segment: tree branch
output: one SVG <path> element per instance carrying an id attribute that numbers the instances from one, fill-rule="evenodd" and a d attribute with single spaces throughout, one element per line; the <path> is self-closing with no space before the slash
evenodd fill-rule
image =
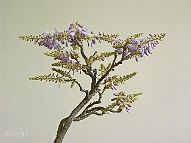
<path id="1" fill-rule="evenodd" d="M 79 86 L 81 92 L 87 93 L 89 91 L 85 89 L 84 89 L 79 82 L 75 79 L 74 78 L 74 82 Z"/>
<path id="2" fill-rule="evenodd" d="M 101 103 L 102 95 L 98 90 L 99 96 L 98 100 L 91 103 L 87 106 L 81 114 L 86 113 L 87 110 L 93 106 L 97 104 L 100 104 Z"/>
<path id="3" fill-rule="evenodd" d="M 80 121 L 90 116 L 91 115 L 93 114 L 89 112 L 83 112 L 85 113 L 81 114 L 76 117 L 75 117 L 73 121 Z"/>
<path id="4" fill-rule="evenodd" d="M 90 116 L 90 115 L 97 114 L 95 115 L 101 114 L 96 111 L 103 110 L 106 108 L 102 107 L 95 107 L 90 110 L 84 110 L 84 112 L 76 117 L 75 116 L 74 121 L 79 121 L 84 119 Z"/>
<path id="5" fill-rule="evenodd" d="M 117 58 L 117 53 L 116 55 L 115 53 L 114 58 L 112 62 L 111 66 L 107 72 L 97 81 L 96 85 L 98 88 L 100 84 L 103 80 L 110 72 L 110 71 L 114 70 L 112 69 L 118 65 L 118 64 L 115 63 Z"/>
<path id="6" fill-rule="evenodd" d="M 61 143 L 63 138 L 64 138 L 63 134 L 61 134 L 63 130 L 63 128 L 68 118 L 67 116 L 66 118 L 62 119 L 59 124 L 57 132 L 57 135 L 54 141 L 54 143 Z"/>
<path id="7" fill-rule="evenodd" d="M 76 42 L 77 44 L 80 48 L 80 52 L 86 63 L 87 63 L 87 59 L 88 59 L 84 52 L 83 46 L 78 42 Z"/>
<path id="8" fill-rule="evenodd" d="M 79 121 L 84 119 L 88 117 L 90 117 L 88 116 L 95 114 L 93 115 L 101 116 L 108 113 L 108 112 L 115 113 L 119 113 L 123 110 L 120 108 L 119 108 L 115 110 L 112 108 L 112 109 L 107 107 L 103 107 L 99 106 L 101 107 L 95 107 L 85 111 L 85 112 L 76 117 L 75 117 L 73 121 Z"/>
<path id="9" fill-rule="evenodd" d="M 87 92 L 85 97 L 84 98 L 78 105 L 71 113 L 67 118 L 61 120 L 59 125 L 56 137 L 54 141 L 54 143 L 62 143 L 63 140 L 65 135 L 69 128 L 71 124 L 75 119 L 75 117 L 78 113 L 89 101 L 97 92 L 97 89 L 94 88 L 92 89 L 88 92 Z"/>
<path id="10" fill-rule="evenodd" d="M 103 88 L 101 92 L 99 90 L 98 93 L 99 97 L 98 100 L 95 101 L 86 106 L 82 113 L 79 115 L 75 117 L 74 121 L 79 121 L 84 119 L 88 117 L 94 113 L 92 112 L 95 112 L 95 110 L 93 111 L 91 110 L 87 110 L 92 107 L 93 107 L 93 106 L 101 103 L 102 96 L 105 91 L 105 88 Z"/>
<path id="11" fill-rule="evenodd" d="M 85 74 L 90 76 L 92 80 L 91 87 L 92 88 L 96 87 L 95 86 L 97 75 L 97 73 L 95 72 L 90 71 L 92 70 L 92 67 L 89 65 L 87 56 L 86 56 L 82 45 L 78 42 L 77 43 L 77 44 L 80 48 L 80 52 L 85 61 L 87 66 L 88 66 L 86 70 L 82 70 Z"/>
<path id="12" fill-rule="evenodd" d="M 116 106 L 116 105 L 111 108 L 107 107 L 97 107 L 91 108 L 92 107 L 95 105 L 100 104 L 101 102 L 102 96 L 105 90 L 105 88 L 103 88 L 102 92 L 99 92 L 98 90 L 99 96 L 98 100 L 91 103 L 87 106 L 81 114 L 77 116 L 78 117 L 73 116 L 73 121 L 79 121 L 84 119 L 88 117 L 93 114 L 100 116 L 106 114 L 107 112 L 118 113 L 119 113 L 123 110 L 119 108 L 117 110 L 113 110 Z M 117 55 L 115 54 L 113 59 L 112 64 L 108 71 L 97 81 L 97 84 L 96 82 L 97 74 L 95 71 L 93 75 L 90 69 L 86 71 L 84 69 L 85 74 L 89 75 L 92 79 L 92 85 L 95 84 L 93 85 L 95 86 L 91 86 L 90 94 L 93 90 L 92 89 L 96 89 L 100 86 L 99 85 L 104 78 L 109 74 L 112 69 L 120 64 L 122 64 L 122 60 L 118 61 L 120 62 L 115 63 L 117 58 Z M 85 55 L 82 49 L 81 52 L 82 55 L 84 59 L 87 59 L 87 57 L 83 55 Z M 77 83 L 81 90 L 82 89 L 81 85 L 77 82 Z M 88 101 L 94 96 L 97 92 L 92 96 L 90 97 Z M 79 109 L 78 113 L 80 111 Z M 101 111 L 101 113 L 98 112 Z M 91 109 L 89 109 L 90 107 Z"/>

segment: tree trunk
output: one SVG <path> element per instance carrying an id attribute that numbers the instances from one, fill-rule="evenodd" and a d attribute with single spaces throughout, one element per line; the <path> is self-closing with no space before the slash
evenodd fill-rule
<path id="1" fill-rule="evenodd" d="M 63 139 L 64 139 L 65 135 L 67 132 L 73 121 L 73 120 L 75 117 L 79 112 L 89 101 L 97 92 L 95 89 L 93 91 L 89 91 L 91 92 L 85 96 L 85 97 L 80 103 L 71 113 L 68 117 L 61 120 L 59 125 L 58 128 L 56 138 L 55 137 L 54 143 L 62 143 Z"/>
<path id="2" fill-rule="evenodd" d="M 64 139 L 65 135 L 69 128 L 72 122 L 72 118 L 66 117 L 68 118 L 63 118 L 65 119 L 61 120 L 57 131 L 57 135 L 54 141 L 54 143 L 62 143 L 63 139 Z"/>

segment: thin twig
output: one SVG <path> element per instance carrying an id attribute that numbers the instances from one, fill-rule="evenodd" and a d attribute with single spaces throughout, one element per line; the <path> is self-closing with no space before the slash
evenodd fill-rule
<path id="1" fill-rule="evenodd" d="M 81 91 L 87 93 L 89 91 L 85 89 L 84 89 L 79 82 L 75 79 L 73 81 L 79 86 L 80 90 Z"/>
<path id="2" fill-rule="evenodd" d="M 111 72 L 113 68 L 117 66 L 115 63 L 117 58 L 117 53 L 116 55 L 115 53 L 114 58 L 112 62 L 111 66 L 107 72 L 97 81 L 96 86 L 99 86 L 102 81 L 110 72 L 110 70 Z"/>

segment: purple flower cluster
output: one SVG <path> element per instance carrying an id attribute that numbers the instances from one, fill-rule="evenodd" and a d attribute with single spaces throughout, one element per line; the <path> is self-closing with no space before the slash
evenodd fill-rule
<path id="1" fill-rule="evenodd" d="M 67 68 L 71 68 L 72 72 L 73 70 L 73 74 L 76 72 L 80 72 L 81 75 L 81 73 L 82 68 L 80 66 L 80 62 L 78 61 L 73 60 L 71 57 L 72 57 L 71 54 L 75 53 L 72 51 L 69 52 L 67 51 L 64 53 L 60 53 L 56 58 L 55 56 L 55 60 L 59 60 L 65 65 L 72 64 Z"/>
<path id="2" fill-rule="evenodd" d="M 127 112 L 129 112 L 131 109 L 131 105 L 127 104 L 126 107 L 125 107 Z"/>
<path id="3" fill-rule="evenodd" d="M 43 36 L 44 38 L 38 42 L 39 46 L 44 46 L 51 50 L 52 49 L 59 49 L 61 47 L 61 43 L 57 40 L 55 39 L 57 38 L 55 38 L 57 34 L 59 34 L 57 30 L 55 29 L 54 28 L 52 33 L 45 31 L 47 32 L 43 33 Z"/>
<path id="4" fill-rule="evenodd" d="M 125 58 L 123 59 L 128 59 L 129 54 L 130 56 L 130 52 L 127 52 L 129 51 L 122 49 L 124 48 L 117 48 L 115 51 L 119 54 L 123 54 L 121 55 Z"/>
<path id="5" fill-rule="evenodd" d="M 78 23 L 72 23 L 74 24 L 70 24 L 69 28 L 65 32 L 65 35 L 66 34 L 64 39 L 60 38 L 57 38 L 61 35 L 64 34 L 63 32 L 58 32 L 55 28 L 52 33 L 48 32 L 43 33 L 42 36 L 43 38 L 38 41 L 39 46 L 44 46 L 51 50 L 53 49 L 57 50 L 57 49 L 61 48 L 61 45 L 65 45 L 67 48 L 69 43 L 71 46 L 75 46 L 77 42 L 82 42 L 85 38 L 87 41 L 89 47 L 89 41 L 87 39 L 89 33 L 88 30 Z M 91 46 L 96 43 L 95 39 L 91 39 Z M 90 33 L 92 33 L 91 31 Z"/>
<path id="6" fill-rule="evenodd" d="M 137 40 L 134 39 L 130 45 L 128 45 L 128 49 L 129 49 L 131 53 L 136 53 L 140 54 L 141 57 L 145 57 L 150 55 L 151 53 L 151 47 L 150 46 L 146 46 L 143 44 L 144 40 L 145 39 Z"/>
<path id="7" fill-rule="evenodd" d="M 55 58 L 63 62 L 64 63 L 72 63 L 72 61 L 70 53 L 67 51 L 65 52 L 67 53 L 63 53 L 61 54 L 57 57 Z"/>
<path id="8" fill-rule="evenodd" d="M 72 61 L 69 56 L 63 55 L 58 58 L 58 59 L 62 61 L 64 63 L 71 63 Z"/>
<path id="9" fill-rule="evenodd" d="M 75 40 L 80 37 L 84 37 L 83 38 L 87 36 L 88 36 L 88 32 L 87 29 L 84 28 L 84 27 L 77 23 L 73 23 L 75 24 L 70 24 L 69 28 L 67 32 L 69 35 L 71 41 Z"/>
<path id="10" fill-rule="evenodd" d="M 75 24 L 70 24 L 69 29 L 68 28 L 67 32 L 69 36 L 69 42 L 73 44 L 71 45 L 75 45 L 75 42 L 78 41 L 82 41 L 82 40 L 87 38 L 88 37 L 90 33 L 92 34 L 93 32 L 88 32 L 88 30 L 78 23 L 73 23 Z M 88 47 L 90 46 L 92 47 L 95 43 L 96 45 L 96 39 L 92 38 L 94 39 L 91 39 L 91 43 L 90 44 L 88 39 L 87 41 Z"/>
<path id="11" fill-rule="evenodd" d="M 135 57 L 136 61 L 138 61 L 138 58 L 136 57 L 146 57 L 151 55 L 152 53 L 151 54 L 151 49 L 152 49 L 159 43 L 153 44 L 154 43 L 149 44 L 145 44 L 145 39 L 140 39 L 142 40 L 137 39 L 133 39 L 129 45 L 128 43 L 126 48 L 118 48 L 115 50 L 118 54 L 122 54 L 122 55 L 126 60 L 132 57 Z"/>

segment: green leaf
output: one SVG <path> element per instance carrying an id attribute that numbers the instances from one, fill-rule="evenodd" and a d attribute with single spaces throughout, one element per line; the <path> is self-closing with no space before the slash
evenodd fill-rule
<path id="1" fill-rule="evenodd" d="M 50 57 L 58 57 L 61 53 L 61 51 L 57 50 L 53 51 L 49 52 L 43 54 Z"/>
<path id="2" fill-rule="evenodd" d="M 111 77 L 109 77 L 105 80 L 104 81 L 102 84 L 105 84 L 104 88 L 107 89 L 112 89 L 113 84 L 115 86 L 119 86 L 119 84 L 123 84 L 131 78 L 135 76 L 137 73 L 138 72 L 133 72 L 133 73 L 122 76 L 115 75 Z"/>
<path id="3" fill-rule="evenodd" d="M 73 79 L 69 78 L 63 78 L 63 76 L 59 76 L 58 74 L 51 73 L 51 74 L 39 76 L 29 78 L 29 80 L 35 80 L 44 81 L 58 83 L 65 83 L 73 81 Z"/>
<path id="4" fill-rule="evenodd" d="M 65 77 L 71 77 L 71 74 L 70 76 L 69 72 L 61 70 L 61 69 L 52 68 L 52 70 L 60 74 Z"/>
<path id="5" fill-rule="evenodd" d="M 116 38 L 120 36 L 117 34 L 111 34 L 99 33 L 99 36 L 95 36 L 95 40 L 96 39 L 100 41 L 104 41 L 112 44 L 116 39 Z"/>
<path id="6" fill-rule="evenodd" d="M 20 39 L 26 41 L 37 43 L 38 41 L 43 39 L 43 36 L 41 35 L 36 36 L 30 35 L 28 36 L 19 36 Z"/>
<path id="7" fill-rule="evenodd" d="M 107 68 L 105 65 L 101 64 L 101 66 L 99 70 L 100 72 L 99 76 L 104 76 L 102 75 L 106 74 L 106 72 L 110 69 L 111 65 L 111 64 L 110 62 L 107 66 Z"/>
<path id="8" fill-rule="evenodd" d="M 88 67 L 86 65 L 75 62 L 76 63 L 66 63 L 59 61 L 60 62 L 53 63 L 52 66 L 56 66 L 64 68 L 70 70 L 78 70 L 76 71 L 85 69 Z"/>
<path id="9" fill-rule="evenodd" d="M 131 104 L 137 100 L 138 96 L 142 95 L 142 93 L 129 94 L 125 94 L 125 92 L 121 92 L 113 94 L 116 96 L 112 99 L 110 100 L 114 102 L 112 104 L 119 107 L 117 108 L 121 110 L 126 107 L 131 107 Z"/>

